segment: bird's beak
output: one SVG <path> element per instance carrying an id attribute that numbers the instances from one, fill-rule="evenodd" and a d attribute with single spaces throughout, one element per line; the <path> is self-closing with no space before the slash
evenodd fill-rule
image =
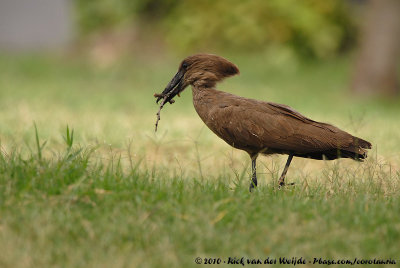
<path id="1" fill-rule="evenodd" d="M 183 91 L 183 82 L 184 72 L 183 70 L 179 70 L 169 83 L 161 94 L 156 94 L 155 97 L 157 97 L 157 103 L 166 96 L 168 96 L 166 100 L 166 102 L 167 102 L 171 101 L 174 97 L 182 91 Z"/>

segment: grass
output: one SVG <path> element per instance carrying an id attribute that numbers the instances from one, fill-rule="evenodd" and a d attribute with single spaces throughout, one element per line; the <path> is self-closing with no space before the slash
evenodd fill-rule
<path id="1" fill-rule="evenodd" d="M 330 122 L 372 142 L 374 147 L 367 162 L 359 163 L 346 159 L 330 162 L 295 159 L 286 180 L 296 182 L 296 186 L 278 190 L 276 183 L 285 161 L 283 155 L 259 159 L 258 168 L 261 186 L 252 194 L 248 193 L 250 169 L 246 154 L 232 149 L 204 127 L 191 105 L 189 88 L 173 106 L 168 106 L 162 111 L 158 134 L 153 132 L 157 108 L 151 94 L 162 89 L 173 75 L 178 63 L 176 59 L 160 61 L 137 59 L 103 68 L 82 60 L 31 57 L 13 58 L 2 55 L 0 65 L 0 119 L 0 267 L 199 267 L 194 261 L 196 257 L 219 258 L 237 257 L 254 258 L 302 257 L 308 259 L 369 258 L 398 259 L 398 246 L 400 239 L 399 156 L 400 144 L 397 134 L 400 130 L 398 101 L 356 99 L 347 93 L 349 63 L 346 59 L 323 63 L 302 63 L 288 69 L 278 64 L 266 64 L 264 58 L 233 57 L 241 69 L 241 76 L 227 80 L 219 88 L 241 95 L 288 104 L 314 119 Z"/>

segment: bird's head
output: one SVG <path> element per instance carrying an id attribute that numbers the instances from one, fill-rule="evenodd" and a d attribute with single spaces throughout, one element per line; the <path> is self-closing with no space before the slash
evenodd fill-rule
<path id="1" fill-rule="evenodd" d="M 236 65 L 225 59 L 219 56 L 210 54 L 197 54 L 188 57 L 183 60 L 179 66 L 178 72 L 176 74 L 168 84 L 161 94 L 156 94 L 157 102 L 168 95 L 167 101 L 171 100 L 178 94 L 184 90 L 187 86 L 191 85 L 197 87 L 211 88 L 215 86 L 216 82 L 220 81 L 226 77 L 232 76 L 238 74 L 239 70 Z"/>

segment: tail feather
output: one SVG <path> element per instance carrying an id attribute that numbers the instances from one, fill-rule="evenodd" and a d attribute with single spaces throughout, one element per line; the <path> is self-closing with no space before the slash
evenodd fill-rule
<path id="1" fill-rule="evenodd" d="M 332 149 L 304 154 L 294 154 L 295 156 L 316 159 L 320 160 L 324 159 L 329 160 L 333 160 L 339 158 L 350 158 L 359 161 L 363 161 L 367 156 L 367 149 L 371 149 L 372 146 L 370 142 L 357 137 L 353 137 L 353 143 L 346 147 L 347 148 Z"/>
<path id="2" fill-rule="evenodd" d="M 366 158 L 367 158 L 367 150 L 365 149 L 371 149 L 372 147 L 371 143 L 367 141 L 360 138 L 356 137 L 353 136 L 353 143 L 347 148 L 340 149 L 340 153 L 341 153 L 340 157 L 345 158 L 350 158 L 361 161 Z"/>
<path id="3" fill-rule="evenodd" d="M 367 141 L 357 137 L 353 137 L 353 142 L 355 145 L 365 149 L 371 149 L 372 147 L 371 143 Z"/>

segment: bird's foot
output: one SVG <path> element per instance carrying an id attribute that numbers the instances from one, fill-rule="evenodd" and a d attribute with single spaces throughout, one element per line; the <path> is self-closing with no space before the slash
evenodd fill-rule
<path id="1" fill-rule="evenodd" d="M 279 185 L 278 188 L 281 189 L 281 187 L 289 186 L 293 186 L 296 184 L 294 182 L 290 183 L 286 183 L 283 181 L 279 181 L 278 184 Z"/>
<path id="2" fill-rule="evenodd" d="M 249 188 L 249 190 L 250 194 L 253 190 L 254 189 L 257 187 L 257 182 L 253 183 L 255 182 L 251 182 Z"/>

